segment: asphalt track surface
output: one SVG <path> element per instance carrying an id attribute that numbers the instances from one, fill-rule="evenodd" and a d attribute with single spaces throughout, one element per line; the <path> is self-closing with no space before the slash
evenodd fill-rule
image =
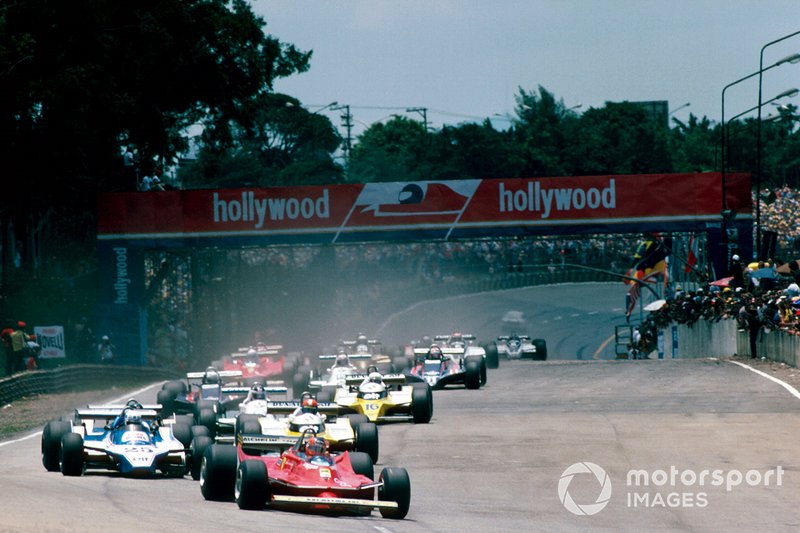
<path id="1" fill-rule="evenodd" d="M 490 327 L 500 312 L 528 303 L 530 324 L 547 340 L 555 360 L 546 362 L 502 361 L 498 370 L 490 370 L 488 386 L 474 392 L 456 388 L 434 392 L 434 418 L 430 424 L 381 426 L 381 464 L 406 466 L 412 481 L 412 507 L 405 521 L 383 520 L 377 512 L 365 518 L 319 516 L 278 511 L 241 512 L 234 503 L 204 502 L 197 483 L 184 479 L 128 479 L 101 472 L 70 479 L 44 470 L 40 461 L 38 437 L 0 445 L 0 531 L 264 531 L 581 531 L 798 531 L 800 525 L 800 400 L 780 385 L 736 365 L 715 360 L 596 361 L 593 355 L 613 330 L 614 308 L 619 299 L 619 286 L 580 288 L 584 298 L 574 301 L 576 286 L 565 285 L 483 295 L 436 303 L 440 313 L 429 314 L 424 305 L 390 319 L 384 331 L 390 336 L 397 320 L 421 320 L 430 327 Z M 562 477 L 570 466 L 581 463 L 597 465 L 608 476 L 599 480 L 591 472 Z M 646 487 L 628 483 L 628 471 L 644 471 L 655 484 Z M 597 513 L 578 516 L 565 509 L 558 486 L 574 509 Z M 141 400 L 153 401 L 157 386 L 139 395 Z M 723 485 L 712 482 L 715 469 Z M 697 479 L 707 470 L 703 486 Z M 768 487 L 763 481 L 771 470 Z M 736 486 L 737 472 L 744 477 Z M 560 320 L 555 317 L 574 309 Z"/>

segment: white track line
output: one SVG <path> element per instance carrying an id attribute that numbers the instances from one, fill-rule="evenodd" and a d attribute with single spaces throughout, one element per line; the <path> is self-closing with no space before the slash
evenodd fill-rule
<path id="1" fill-rule="evenodd" d="M 158 382 L 129 393 L 128 393 L 118 398 L 110 400 L 106 403 L 112 404 L 119 403 L 136 396 L 150 389 L 163 383 L 164 382 Z M 41 435 L 43 431 L 38 431 L 23 437 L 11 440 L 0 442 L 0 447 L 15 443 L 22 442 Z"/>
<path id="2" fill-rule="evenodd" d="M 789 384 L 762 371 L 756 369 L 746 364 L 735 361 L 728 360 L 728 362 L 742 367 L 747 369 L 780 385 L 785 388 L 788 392 L 798 399 L 800 399 L 800 392 L 795 388 Z"/>

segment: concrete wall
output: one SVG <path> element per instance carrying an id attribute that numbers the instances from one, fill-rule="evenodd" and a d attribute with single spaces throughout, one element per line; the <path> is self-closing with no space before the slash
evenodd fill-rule
<path id="1" fill-rule="evenodd" d="M 661 332 L 663 339 L 659 355 L 665 358 L 687 358 L 726 357 L 734 355 L 750 356 L 748 332 L 738 331 L 736 321 L 731 319 L 712 323 L 701 319 L 691 326 L 683 325 L 670 326 Z M 800 350 L 800 336 L 792 335 L 780 330 L 768 332 L 761 331 L 757 343 L 757 352 L 758 356 L 797 367 Z"/>

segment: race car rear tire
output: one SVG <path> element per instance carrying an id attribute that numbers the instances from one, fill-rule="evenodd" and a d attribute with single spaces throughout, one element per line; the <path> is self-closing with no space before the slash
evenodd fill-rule
<path id="1" fill-rule="evenodd" d="M 354 427 L 356 439 L 355 446 L 356 451 L 367 453 L 375 464 L 378 461 L 379 451 L 378 427 L 373 423 L 369 422 L 363 422 L 358 424 Z"/>
<path id="2" fill-rule="evenodd" d="M 243 434 L 261 434 L 261 428 L 258 415 L 252 414 L 241 414 L 236 418 L 235 429 L 235 436 L 238 440 L 238 435 Z"/>
<path id="3" fill-rule="evenodd" d="M 259 510 L 263 509 L 270 497 L 270 489 L 266 464 L 261 461 L 253 460 L 245 460 L 238 466 L 236 477 L 234 491 L 234 498 L 239 508 L 245 510 Z"/>
<path id="4" fill-rule="evenodd" d="M 433 399 L 430 387 L 426 384 L 420 384 L 425 386 L 423 387 L 414 387 L 412 390 L 412 400 L 411 409 L 414 423 L 429 423 L 432 417 L 433 409 Z"/>
<path id="5" fill-rule="evenodd" d="M 83 472 L 84 462 L 84 457 L 83 440 L 82 436 L 76 433 L 69 432 L 63 435 L 61 440 L 60 461 L 60 467 L 61 471 L 64 476 L 81 476 Z"/>
<path id="6" fill-rule="evenodd" d="M 202 436 L 211 437 L 211 433 L 207 427 L 203 425 L 192 425 L 191 428 L 192 439 Z"/>
<path id="7" fill-rule="evenodd" d="M 192 433 L 190 424 L 178 423 L 172 424 L 172 432 L 174 437 L 186 448 L 190 446 L 192 438 Z"/>
<path id="8" fill-rule="evenodd" d="M 546 341 L 543 339 L 534 339 L 532 342 L 536 348 L 536 353 L 533 359 L 540 360 L 547 360 L 547 350 Z"/>
<path id="9" fill-rule="evenodd" d="M 191 426 L 195 425 L 195 419 L 194 415 L 190 414 L 180 414 L 175 416 L 175 424 L 183 424 Z"/>
<path id="10" fill-rule="evenodd" d="M 160 390 L 157 394 L 157 403 L 162 406 L 161 413 L 161 417 L 168 417 L 172 415 L 174 411 L 174 400 L 175 396 L 168 390 Z"/>
<path id="11" fill-rule="evenodd" d="M 174 398 L 180 395 L 184 395 L 188 392 L 188 388 L 186 383 L 182 381 L 178 380 L 174 380 L 166 383 L 162 386 L 162 390 L 166 390 L 170 392 Z"/>
<path id="12" fill-rule="evenodd" d="M 298 372 L 293 376 L 292 383 L 292 397 L 295 399 L 299 399 L 302 393 L 308 388 L 309 378 L 309 373 Z"/>
<path id="13" fill-rule="evenodd" d="M 370 480 L 374 480 L 374 464 L 369 454 L 361 452 L 349 452 L 349 457 L 353 471 L 358 474 L 368 477 Z"/>
<path id="14" fill-rule="evenodd" d="M 328 403 L 333 402 L 336 394 L 336 386 L 324 386 L 317 394 L 316 399 L 318 403 Z"/>
<path id="15" fill-rule="evenodd" d="M 233 497 L 237 466 L 237 447 L 227 445 L 213 444 L 205 450 L 202 460 L 199 480 L 202 495 L 206 500 L 223 501 L 229 501 Z"/>
<path id="16" fill-rule="evenodd" d="M 465 385 L 467 389 L 479 389 L 481 384 L 481 364 L 476 357 L 468 357 L 465 363 Z"/>
<path id="17" fill-rule="evenodd" d="M 199 419 L 199 416 L 202 410 L 207 409 L 211 409 L 213 413 L 218 414 L 222 414 L 224 411 L 221 404 L 219 400 L 215 399 L 198 399 L 195 405 L 194 413 L 195 417 Z"/>
<path id="18" fill-rule="evenodd" d="M 399 356 L 392 359 L 393 373 L 402 373 L 410 368 L 409 359 L 403 356 Z"/>
<path id="19" fill-rule="evenodd" d="M 190 472 L 192 479 L 196 481 L 200 479 L 200 473 L 202 464 L 202 460 L 206 449 L 214 444 L 214 440 L 208 436 L 199 435 L 193 438 L 190 447 L 190 456 L 191 460 L 190 467 Z"/>
<path id="20" fill-rule="evenodd" d="M 393 501 L 398 504 L 398 508 L 394 509 L 380 509 L 380 513 L 384 518 L 397 519 L 403 519 L 407 514 L 410 506 L 411 490 L 410 479 L 405 468 L 397 467 L 387 467 L 382 470 L 379 479 L 384 484 L 378 488 L 378 499 L 382 501 Z"/>
<path id="21" fill-rule="evenodd" d="M 486 366 L 491 369 L 495 369 L 499 368 L 499 356 L 496 344 L 490 343 L 485 346 L 486 362 Z"/>
<path id="22" fill-rule="evenodd" d="M 351 427 L 355 429 L 356 426 L 362 423 L 366 423 L 370 422 L 369 418 L 363 414 L 346 414 L 341 417 L 349 420 Z"/>
<path id="23" fill-rule="evenodd" d="M 197 425 L 207 427 L 209 434 L 212 438 L 215 437 L 216 431 L 217 417 L 215 413 L 212 409 L 206 408 L 202 408 L 199 412 L 197 419 Z"/>
<path id="24" fill-rule="evenodd" d="M 42 433 L 41 445 L 42 463 L 46 470 L 52 472 L 59 470 L 59 457 L 62 437 L 71 431 L 71 424 L 67 421 L 56 420 L 47 423 Z"/>

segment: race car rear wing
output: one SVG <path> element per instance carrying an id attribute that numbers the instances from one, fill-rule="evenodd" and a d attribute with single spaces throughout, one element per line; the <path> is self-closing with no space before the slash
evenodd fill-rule
<path id="1" fill-rule="evenodd" d="M 247 352 L 252 349 L 255 349 L 256 351 L 267 350 L 282 350 L 285 346 L 278 344 L 273 345 L 263 345 L 255 346 L 241 347 L 237 348 L 237 352 Z"/>
<path id="2" fill-rule="evenodd" d="M 247 351 L 245 352 L 238 351 L 230 354 L 230 357 L 235 358 L 244 358 L 248 357 L 257 356 L 261 357 L 278 355 L 280 352 L 276 349 L 264 349 L 262 350 L 258 350 L 253 354 L 249 354 Z"/>
<path id="3" fill-rule="evenodd" d="M 441 350 L 443 354 L 448 355 L 463 355 L 465 351 L 464 348 L 458 348 L 442 347 Z M 413 351 L 415 355 L 427 355 L 429 352 L 429 348 L 415 348 Z"/>
<path id="4" fill-rule="evenodd" d="M 250 387 L 242 386 L 238 386 L 234 387 L 223 387 L 220 391 L 224 394 L 247 394 L 251 389 Z M 288 393 L 288 388 L 284 386 L 265 386 L 264 391 L 268 394 L 284 394 Z"/>
<path id="5" fill-rule="evenodd" d="M 215 373 L 221 378 L 241 378 L 243 373 L 239 370 L 222 370 Z M 198 372 L 190 372 L 186 374 L 187 379 L 202 379 L 206 374 L 205 370 Z"/>
<path id="6" fill-rule="evenodd" d="M 354 360 L 370 359 L 373 356 L 370 354 L 348 354 L 347 356 L 351 361 Z M 328 354 L 324 354 L 318 356 L 320 360 L 335 360 L 338 355 Z"/>
<path id="7" fill-rule="evenodd" d="M 403 374 L 387 374 L 382 376 L 382 380 L 384 384 L 391 385 L 406 384 L 406 376 Z M 348 386 L 355 386 L 361 384 L 368 375 L 366 374 L 354 374 L 346 377 L 345 384 Z"/>
<path id="8" fill-rule="evenodd" d="M 453 335 L 435 335 L 434 338 L 435 341 L 449 341 Z M 460 334 L 461 338 L 466 341 L 474 341 L 476 338 L 474 334 Z"/>
<path id="9" fill-rule="evenodd" d="M 271 414 L 291 414 L 298 408 L 302 406 L 301 402 L 293 402 L 267 402 L 267 412 Z M 337 403 L 319 403 L 317 407 L 319 413 L 327 415 L 337 415 L 340 409 Z"/>
<path id="10" fill-rule="evenodd" d="M 86 408 L 80 408 L 75 411 L 76 416 L 81 419 L 89 419 L 98 420 L 113 419 L 121 414 L 125 406 L 112 406 L 89 406 Z M 145 420 L 156 420 L 159 416 L 160 405 L 149 405 L 142 409 L 128 409 Z"/>
<path id="11" fill-rule="evenodd" d="M 238 443 L 245 447 L 262 450 L 286 449 L 294 446 L 297 442 L 297 437 L 266 436 L 254 435 L 240 435 Z"/>

